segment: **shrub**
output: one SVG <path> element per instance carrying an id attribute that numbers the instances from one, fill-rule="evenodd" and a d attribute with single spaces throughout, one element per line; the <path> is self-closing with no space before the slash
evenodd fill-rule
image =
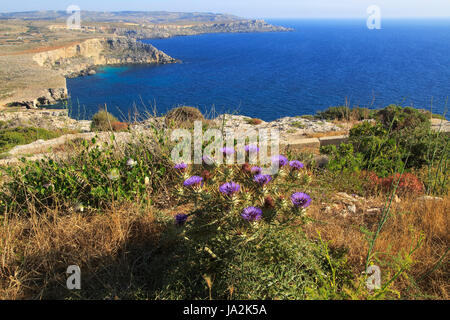
<path id="1" fill-rule="evenodd" d="M 259 174 L 253 175 L 247 166 L 225 165 L 211 167 L 208 171 L 208 179 L 202 179 L 201 174 L 205 177 L 204 166 L 196 166 L 176 165 L 179 171 L 179 186 L 174 194 L 178 198 L 177 208 L 186 208 L 179 211 L 174 220 L 174 233 L 178 233 L 178 239 L 170 256 L 161 257 L 155 263 L 155 273 L 163 271 L 170 276 L 161 278 L 157 286 L 162 289 L 155 292 L 159 298 L 168 299 L 176 297 L 186 299 L 204 299 L 208 298 L 221 299 L 304 299 L 308 288 L 314 290 L 331 276 L 327 258 L 317 244 L 310 242 L 302 231 L 301 225 L 308 221 L 307 208 L 312 200 L 305 192 L 310 179 L 304 179 L 307 174 L 303 166 L 296 162 L 286 163 L 276 175 L 268 176 Z M 348 280 L 346 276 L 341 276 L 338 281 L 337 286 Z"/>
<path id="2" fill-rule="evenodd" d="M 364 108 L 358 107 L 351 109 L 346 106 L 339 106 L 335 107 L 331 107 L 321 112 L 317 112 L 317 117 L 321 119 L 328 120 L 359 120 L 370 119 L 374 117 L 374 112 L 368 108 Z"/>
<path id="3" fill-rule="evenodd" d="M 424 191 L 424 187 L 422 182 L 414 175 L 410 173 L 404 173 L 401 175 L 398 173 L 395 174 L 386 178 L 382 178 L 377 180 L 377 182 L 384 190 L 389 191 L 393 188 L 398 184 L 397 193 L 402 194 L 422 194 Z"/>
<path id="4" fill-rule="evenodd" d="M 147 141 L 141 141 L 129 146 L 122 152 L 115 152 L 113 144 L 104 143 L 101 147 L 97 145 L 95 137 L 91 142 L 83 140 L 83 146 L 76 156 L 66 160 L 43 159 L 35 162 L 23 160 L 23 164 L 19 166 L 2 168 L 7 178 L 0 193 L 0 210 L 2 214 L 7 210 L 27 214 L 48 208 L 61 207 L 72 207 L 77 204 L 97 209 L 106 207 L 112 202 L 121 202 L 127 200 L 140 201 L 144 202 L 148 201 L 147 196 L 156 192 L 152 200 L 155 201 L 164 194 L 163 190 L 169 186 L 174 173 L 170 166 L 169 157 L 166 152 L 155 152 Z"/>
<path id="5" fill-rule="evenodd" d="M 101 110 L 95 114 L 92 119 L 91 127 L 91 131 L 111 131 L 112 127 L 112 123 L 117 122 L 119 122 L 117 118 L 110 113 L 105 110 Z"/>
<path id="6" fill-rule="evenodd" d="M 186 122 L 191 123 L 195 121 L 202 121 L 205 119 L 201 111 L 194 107 L 182 106 L 183 107 L 178 107 L 171 110 L 167 113 L 165 117 L 165 121 L 166 125 L 182 123 Z"/>
<path id="7" fill-rule="evenodd" d="M 376 113 L 376 117 L 385 128 L 395 130 L 399 130 L 409 128 L 413 128 L 420 125 L 425 124 L 429 124 L 430 122 L 426 114 L 421 112 L 417 109 L 410 107 L 403 107 L 395 105 L 390 105 L 385 108 L 380 110 Z"/>
<path id="8" fill-rule="evenodd" d="M 260 119 L 254 118 L 250 118 L 252 119 L 248 119 L 247 122 L 249 124 L 254 125 L 258 125 L 262 123 L 262 120 Z"/>
<path id="9" fill-rule="evenodd" d="M 360 153 L 355 153 L 354 149 L 352 144 L 346 144 L 344 143 L 339 146 L 331 145 L 325 146 L 321 148 L 321 152 L 329 155 L 330 157 L 327 165 L 328 169 L 332 171 L 347 172 L 354 172 L 360 171 L 363 166 L 363 155 Z"/>
<path id="10" fill-rule="evenodd" d="M 389 134 L 387 130 L 379 123 L 373 124 L 366 122 L 356 126 L 350 130 L 350 135 L 349 142 L 353 145 L 355 152 L 356 152 L 362 155 L 362 168 L 375 171 L 378 175 L 386 176 L 395 172 L 400 172 L 404 164 L 403 160 L 407 157 L 405 149 L 400 145 L 395 137 Z"/>
<path id="11" fill-rule="evenodd" d="M 333 120 L 338 119 L 336 120 L 348 119 L 350 114 L 350 108 L 345 106 L 338 106 L 336 107 L 330 107 L 324 111 L 320 112 L 322 111 L 317 112 L 318 117 L 325 120 Z"/>

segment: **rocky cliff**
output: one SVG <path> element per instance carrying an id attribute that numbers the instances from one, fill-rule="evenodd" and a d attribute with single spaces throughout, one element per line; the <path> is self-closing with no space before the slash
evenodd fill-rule
<path id="1" fill-rule="evenodd" d="M 28 108 L 33 108 L 44 105 L 51 105 L 67 98 L 68 94 L 66 84 L 66 78 L 91 74 L 95 73 L 95 67 L 103 65 L 134 64 L 162 64 L 173 63 L 177 61 L 163 52 L 150 45 L 139 42 L 134 39 L 125 37 L 116 37 L 112 38 L 98 38 L 85 40 L 55 49 L 39 52 L 32 55 L 5 57 L 0 57 L 1 59 L 18 60 L 15 69 L 23 69 L 19 76 L 23 78 L 23 83 L 14 90 L 10 90 L 8 94 L 0 98 L 0 106 L 24 106 Z"/>

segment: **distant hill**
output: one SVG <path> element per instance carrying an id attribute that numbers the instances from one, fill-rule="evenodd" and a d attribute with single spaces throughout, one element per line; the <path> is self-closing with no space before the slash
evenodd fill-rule
<path id="1" fill-rule="evenodd" d="M 156 11 L 152 12 L 138 11 L 99 12 L 94 11 L 81 11 L 81 16 L 84 21 L 89 22 L 123 22 L 146 23 L 174 23 L 183 21 L 198 22 L 202 23 L 211 22 L 236 21 L 243 19 L 232 15 L 211 13 L 199 13 L 195 12 L 191 13 Z M 46 20 L 66 20 L 70 15 L 65 11 L 29 11 L 26 12 L 0 13 L 0 19 Z"/>

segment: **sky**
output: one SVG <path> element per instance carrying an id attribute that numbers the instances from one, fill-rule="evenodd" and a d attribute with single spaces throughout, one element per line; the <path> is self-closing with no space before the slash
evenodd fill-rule
<path id="1" fill-rule="evenodd" d="M 0 0 L 0 12 L 7 12 L 41 10 L 64 10 L 70 5 L 78 5 L 82 10 L 103 11 L 167 11 L 190 12 L 203 12 L 226 13 L 248 18 L 365 18 L 369 15 L 365 12 L 369 6 L 376 5 L 380 7 L 382 16 L 386 18 L 437 18 L 450 17 L 450 0 L 125 0 L 69 0 L 21 0 L 17 1 L 5 0 Z"/>

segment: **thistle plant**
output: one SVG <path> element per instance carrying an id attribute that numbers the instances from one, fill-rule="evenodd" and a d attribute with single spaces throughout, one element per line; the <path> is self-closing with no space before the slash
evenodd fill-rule
<path id="1" fill-rule="evenodd" d="M 184 236 L 199 249 L 207 248 L 217 257 L 214 261 L 221 261 L 226 264 L 230 262 L 241 246 L 245 246 L 256 239 L 264 239 L 265 235 L 264 230 L 275 227 L 282 229 L 288 227 L 290 222 L 296 219 L 301 222 L 302 218 L 312 201 L 311 197 L 303 190 L 292 189 L 301 183 L 287 183 L 288 175 L 277 174 L 273 176 L 261 174 L 263 166 L 251 166 L 247 163 L 242 166 L 225 164 L 212 166 L 211 163 L 215 163 L 213 159 L 203 157 L 203 164 L 188 166 L 182 163 L 174 165 L 174 169 L 180 175 L 179 186 L 176 193 L 179 205 L 193 203 L 194 208 L 189 215 L 189 220 L 186 214 L 176 214 L 174 224 L 184 228 Z M 287 172 L 303 170 L 304 166 L 301 162 L 294 160 L 290 162 L 286 157 L 280 155 L 272 158 Z M 233 155 L 235 151 L 224 147 L 221 151 L 227 156 Z M 247 146 L 249 152 L 257 152 L 259 148 Z M 290 197 L 292 201 L 286 201 Z M 212 267 L 208 265 L 206 269 Z"/>

